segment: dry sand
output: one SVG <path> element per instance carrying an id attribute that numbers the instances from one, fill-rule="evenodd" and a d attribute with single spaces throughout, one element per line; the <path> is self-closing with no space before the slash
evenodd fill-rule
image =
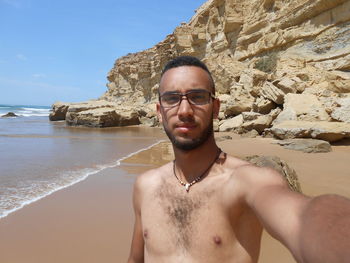
<path id="1" fill-rule="evenodd" d="M 133 216 L 131 201 L 132 184 L 137 174 L 150 168 L 158 166 L 172 158 L 171 148 L 166 145 L 161 144 L 145 152 L 140 153 L 127 160 L 119 167 L 107 169 L 93 176 L 82 182 L 57 192 L 22 209 L 0 220 L 0 263 L 48 263 L 63 262 L 67 263 L 112 262 L 126 262 L 132 235 Z M 233 135 L 233 139 L 219 142 L 220 147 L 226 152 L 235 156 L 242 157 L 250 155 L 275 155 L 287 161 L 289 165 L 296 170 L 304 193 L 310 195 L 315 195 L 327 193 L 337 193 L 350 198 L 350 146 L 341 145 L 333 147 L 333 153 L 309 154 L 284 149 L 280 146 L 271 144 L 272 139 L 252 138 L 243 138 Z M 290 263 L 295 262 L 289 252 L 280 244 L 264 233 L 260 263 Z"/>

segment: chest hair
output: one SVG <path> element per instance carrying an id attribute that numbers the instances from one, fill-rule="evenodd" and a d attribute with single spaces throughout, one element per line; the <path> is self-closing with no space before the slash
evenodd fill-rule
<path id="1" fill-rule="evenodd" d="M 156 192 L 156 198 L 162 210 L 166 216 L 165 217 L 166 222 L 169 226 L 169 230 L 171 231 L 171 235 L 174 239 L 176 245 L 186 250 L 191 248 L 193 241 L 193 237 L 196 236 L 196 225 L 200 223 L 200 215 L 202 211 L 208 209 L 207 201 L 212 195 L 214 191 L 206 191 L 199 193 L 195 193 L 192 188 L 188 194 L 184 188 L 179 185 L 174 185 L 164 182 L 158 189 Z"/>

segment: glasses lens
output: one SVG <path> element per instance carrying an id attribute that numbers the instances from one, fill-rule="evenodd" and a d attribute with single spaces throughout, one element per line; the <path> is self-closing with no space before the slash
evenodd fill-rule
<path id="1" fill-rule="evenodd" d="M 161 97 L 161 102 L 162 106 L 167 107 L 169 107 L 174 106 L 178 104 L 181 98 L 181 95 L 179 94 L 173 94 L 169 93 L 167 94 L 163 94 Z"/>
<path id="2" fill-rule="evenodd" d="M 210 97 L 210 92 L 206 91 L 194 91 L 187 94 L 187 97 L 190 102 L 191 103 L 197 105 L 201 105 L 209 103 Z"/>

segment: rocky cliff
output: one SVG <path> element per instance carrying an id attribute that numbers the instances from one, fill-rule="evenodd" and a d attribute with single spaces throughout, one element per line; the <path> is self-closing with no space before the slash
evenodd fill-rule
<path id="1" fill-rule="evenodd" d="M 221 131 L 235 130 L 242 132 L 254 130 L 261 134 L 269 134 L 281 138 L 309 137 L 335 141 L 350 136 L 350 0 L 254 0 L 250 1 L 238 0 L 209 0 L 198 9 L 190 21 L 179 26 L 163 41 L 148 50 L 118 58 L 108 76 L 108 90 L 98 100 L 76 104 L 55 104 L 51 119 L 66 119 L 67 124 L 103 127 L 138 124 L 157 125 L 155 114 L 155 106 L 161 70 L 167 61 L 179 55 L 191 55 L 202 59 L 212 72 L 217 88 L 217 95 L 222 103 L 221 112 L 215 128 Z"/>

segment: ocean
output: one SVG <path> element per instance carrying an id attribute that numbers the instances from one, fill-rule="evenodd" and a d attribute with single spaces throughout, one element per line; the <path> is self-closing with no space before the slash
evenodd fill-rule
<path id="1" fill-rule="evenodd" d="M 0 104 L 0 117 L 8 113 L 8 112 L 12 112 L 21 117 L 32 117 L 36 116 L 37 117 L 41 116 L 42 117 L 46 117 L 49 115 L 51 107 L 49 106 L 41 106 L 21 105 L 10 105 Z"/>
<path id="2" fill-rule="evenodd" d="M 13 111 L 18 117 L 14 118 L 0 118 L 0 219 L 13 212 L 54 192 L 84 180 L 90 175 L 95 174 L 107 168 L 118 166 L 122 160 L 134 154 L 149 148 L 160 142 L 162 137 L 158 129 L 143 127 L 92 128 L 76 127 L 69 127 L 65 125 L 64 121 L 50 122 L 48 118 L 50 107 L 42 106 L 16 105 L 0 105 L 0 116 Z"/>

